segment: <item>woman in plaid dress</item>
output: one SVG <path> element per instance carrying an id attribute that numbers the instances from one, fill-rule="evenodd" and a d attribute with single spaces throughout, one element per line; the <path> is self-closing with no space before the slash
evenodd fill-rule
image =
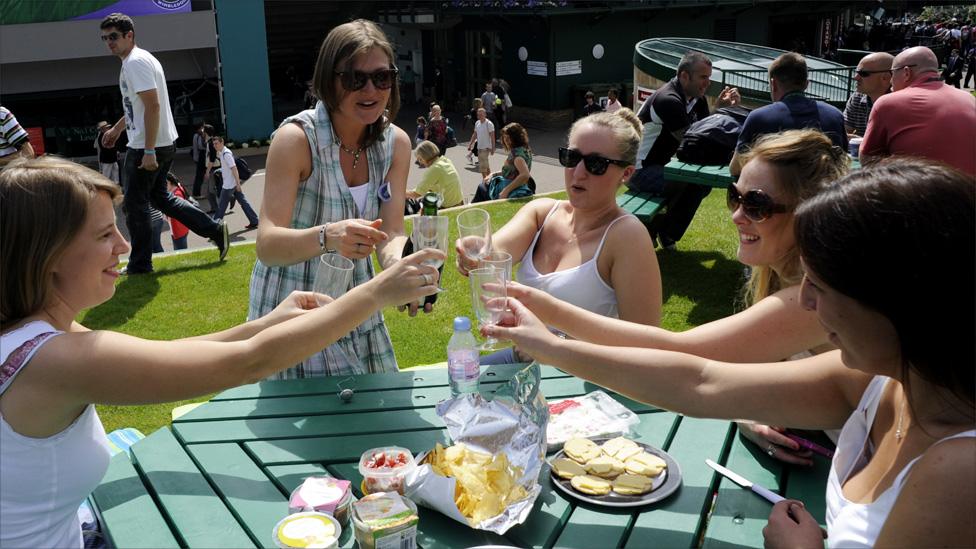
<path id="1" fill-rule="evenodd" d="M 311 289 L 319 256 L 332 250 L 354 261 L 353 287 L 373 278 L 371 255 L 375 251 L 384 270 L 400 259 L 406 238 L 403 227 L 403 213 L 411 150 L 410 136 L 392 124 L 400 103 L 393 49 L 383 32 L 373 22 L 358 20 L 338 26 L 328 34 L 320 50 L 313 79 L 316 96 L 320 98 L 315 107 L 285 119 L 276 132 L 267 158 L 265 194 L 257 240 L 257 261 L 251 276 L 249 318 L 259 318 L 271 310 L 294 289 Z M 397 371 L 392 345 L 380 311 L 376 313 L 343 339 L 293 367 L 273 376 L 280 379 Z M 417 303 L 409 305 L 411 316 L 417 313 Z"/>

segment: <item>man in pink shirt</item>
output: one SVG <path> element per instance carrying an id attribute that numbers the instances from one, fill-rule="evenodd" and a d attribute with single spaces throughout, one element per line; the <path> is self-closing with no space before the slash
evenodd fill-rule
<path id="1" fill-rule="evenodd" d="M 915 47 L 906 50 L 895 57 L 892 67 L 892 92 L 878 99 L 871 111 L 865 136 L 860 149 L 861 162 L 866 165 L 884 156 L 896 155 L 922 157 L 943 162 L 972 176 L 976 176 L 976 98 L 964 91 L 945 85 L 939 78 L 939 66 L 935 54 L 927 47 Z"/>

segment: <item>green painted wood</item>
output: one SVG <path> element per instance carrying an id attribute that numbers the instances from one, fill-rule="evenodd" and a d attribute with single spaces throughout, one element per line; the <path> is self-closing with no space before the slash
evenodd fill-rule
<path id="1" fill-rule="evenodd" d="M 559 534 L 566 525 L 573 510 L 574 506 L 551 482 L 549 469 L 546 465 L 540 472 L 539 480 L 541 491 L 525 523 L 514 527 L 505 534 L 510 544 L 520 547 L 545 548 L 553 547 Z"/>
<path id="2" fill-rule="evenodd" d="M 624 543 L 631 524 L 639 514 L 652 511 L 655 506 L 632 509 L 612 509 L 584 503 L 578 503 L 574 500 L 575 507 L 555 543 L 556 547 L 617 547 Z M 680 424 L 680 417 L 670 412 L 640 414 L 640 423 L 633 429 L 636 440 L 660 448 L 666 448 L 669 441 L 674 435 Z M 569 496 L 561 495 L 559 497 L 569 498 Z"/>
<path id="3" fill-rule="evenodd" d="M 444 428 L 436 430 L 322 438 L 293 439 L 272 441 L 255 441 L 243 443 L 245 449 L 253 454 L 260 464 L 265 466 L 313 462 L 327 464 L 343 462 L 357 462 L 363 452 L 372 448 L 391 445 L 405 447 L 415 454 L 433 448 L 436 442 L 446 445 L 450 443 Z M 396 414 L 408 414 L 412 411 L 403 411 Z"/>
<path id="4" fill-rule="evenodd" d="M 272 532 L 277 522 L 288 514 L 287 498 L 270 482 L 269 478 L 237 444 L 208 444 L 186 446 L 187 450 L 199 465 L 201 469 L 238 521 L 261 547 L 275 548 Z"/>
<path id="5" fill-rule="evenodd" d="M 636 549 L 648 547 L 694 547 L 697 543 L 697 533 L 703 526 L 703 518 L 710 508 L 712 495 L 718 482 L 715 472 L 704 463 L 705 458 L 719 460 L 729 442 L 732 429 L 729 422 L 723 421 L 683 417 L 677 433 L 666 450 L 678 463 L 682 474 L 682 485 L 674 495 L 657 505 L 650 507 L 639 515 L 634 523 L 627 540 L 626 547 Z"/>
<path id="6" fill-rule="evenodd" d="M 703 547 L 727 547 L 731 544 L 753 547 L 763 547 L 762 529 L 767 523 L 772 504 L 749 490 L 740 487 L 726 478 L 721 478 L 713 512 L 707 527 Z M 726 465 L 730 469 L 751 481 L 762 485 L 774 492 L 780 493 L 780 480 L 784 466 L 781 462 L 770 457 L 758 446 L 740 435 L 735 435 L 733 439 Z"/>
<path id="7" fill-rule="evenodd" d="M 691 183 L 718 188 L 726 188 L 734 180 L 727 166 L 704 166 L 685 163 L 674 159 L 664 167 L 664 175 L 667 180 L 671 181 Z"/>
<path id="8" fill-rule="evenodd" d="M 366 412 L 395 412 L 434 407 L 440 401 L 451 397 L 450 389 L 447 385 L 414 389 L 397 389 L 357 393 L 351 402 L 343 402 L 333 393 L 319 395 L 213 401 L 194 409 L 173 423 L 180 424 L 199 421 L 242 419 L 287 418 L 344 414 L 357 417 Z M 542 386 L 543 392 L 548 400 L 582 395 L 602 388 L 592 383 L 573 377 L 556 377 L 548 379 Z M 647 411 L 655 408 L 621 397 L 621 402 L 633 411 Z M 500 384 L 483 384 L 482 391 L 487 395 Z M 351 418 L 339 416 L 343 422 Z"/>
<path id="9" fill-rule="evenodd" d="M 186 444 L 206 442 L 232 442 L 346 435 L 368 433 L 397 432 L 441 428 L 444 422 L 437 416 L 434 408 L 419 408 L 400 415 L 395 423 L 390 421 L 390 412 L 368 412 L 349 416 L 341 415 L 326 415 L 256 419 L 244 419 L 174 423 L 173 431 Z"/>
<path id="10" fill-rule="evenodd" d="M 378 375 L 368 374 L 353 376 L 334 376 L 282 381 L 265 381 L 229 389 L 212 397 L 211 401 L 262 398 L 273 398 L 286 396 L 324 394 L 336 394 L 342 388 L 352 387 L 358 392 L 394 389 L 432 387 L 448 385 L 447 369 L 435 368 Z M 523 363 L 482 367 L 482 383 L 498 383 L 506 381 L 515 371 L 527 365 Z M 551 366 L 542 366 L 541 371 L 543 379 L 558 377 L 569 377 L 569 375 Z"/>
<path id="11" fill-rule="evenodd" d="M 425 549 L 453 549 L 483 545 L 500 544 L 507 544 L 506 540 L 500 536 L 490 532 L 478 530 L 457 522 L 438 512 L 419 506 L 418 545 Z M 359 489 L 362 477 L 358 472 L 358 462 L 338 464 L 329 467 L 330 471 L 337 477 L 344 478 L 351 481 L 355 487 L 354 493 L 358 497 L 363 496 Z"/>
<path id="12" fill-rule="evenodd" d="M 140 469 L 169 519 L 181 544 L 188 547 L 227 547 L 231 548 L 254 547 L 254 543 L 213 490 L 207 480 L 167 428 L 161 428 L 131 447 L 136 466 Z"/>
<path id="13" fill-rule="evenodd" d="M 633 190 L 629 190 L 617 197 L 617 203 L 619 207 L 634 215 L 646 225 L 650 223 L 653 218 L 663 206 L 663 197 L 652 197 L 649 193 L 641 193 Z"/>
<path id="14" fill-rule="evenodd" d="M 104 533 L 112 546 L 130 548 L 176 548 L 180 547 L 163 516 L 144 485 L 142 480 L 130 461 L 127 453 L 123 452 L 112 457 L 107 471 L 99 486 L 92 492 L 92 499 L 99 513 Z"/>
<path id="15" fill-rule="evenodd" d="M 785 497 L 803 501 L 805 507 L 818 521 L 826 529 L 825 513 L 826 509 L 826 487 L 832 460 L 815 454 L 813 458 L 813 466 L 809 469 L 790 467 L 786 470 L 786 489 L 784 493 Z M 834 448 L 833 442 L 821 432 L 805 432 L 799 434 L 827 448 Z"/>
<path id="16" fill-rule="evenodd" d="M 641 192 L 628 189 L 628 190 L 621 194 L 617 195 L 616 200 L 618 206 L 625 209 L 628 209 L 628 205 L 634 202 L 639 203 L 644 199 Z"/>

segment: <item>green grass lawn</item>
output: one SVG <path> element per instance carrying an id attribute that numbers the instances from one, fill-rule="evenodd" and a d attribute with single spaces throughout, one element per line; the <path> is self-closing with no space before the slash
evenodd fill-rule
<path id="1" fill-rule="evenodd" d="M 121 278 L 116 294 L 109 302 L 82 313 L 79 322 L 91 329 L 109 329 L 149 339 L 170 340 L 218 331 L 242 322 L 246 319 L 250 275 L 255 259 L 254 245 L 234 246 L 223 264 L 216 261 L 216 249 L 154 259 L 154 274 Z M 659 251 L 664 290 L 663 327 L 679 331 L 731 314 L 741 283 L 742 266 L 735 260 L 736 233 L 730 221 L 722 193 L 713 192 L 705 199 L 677 252 Z M 384 312 L 401 369 L 444 361 L 453 317 L 460 315 L 472 316 L 467 280 L 453 270 L 454 258 L 449 256 L 443 284 L 447 291 L 440 294 L 434 312 L 412 318 L 391 308 Z M 208 395 L 193 400 L 146 406 L 99 406 L 98 410 L 107 431 L 122 427 L 135 427 L 147 434 L 170 423 L 170 409 L 186 403 L 206 400 Z M 493 227 L 498 228 L 512 217 L 524 201 L 485 205 L 491 214 Z M 456 233 L 455 213 L 450 214 L 452 231 Z"/>

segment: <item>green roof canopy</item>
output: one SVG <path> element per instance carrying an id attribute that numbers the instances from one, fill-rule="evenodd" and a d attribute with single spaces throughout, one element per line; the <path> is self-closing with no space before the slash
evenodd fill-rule
<path id="1" fill-rule="evenodd" d="M 787 51 L 742 43 L 695 38 L 652 38 L 639 42 L 636 46 L 633 60 L 636 67 L 654 78 L 666 81 L 674 77 L 681 57 L 688 51 L 699 51 L 708 56 L 713 62 L 712 85 L 709 90 L 709 95 L 715 95 L 726 85 L 738 87 L 743 96 L 760 101 L 769 102 L 768 68 L 774 59 Z M 809 74 L 808 95 L 836 104 L 844 104 L 853 90 L 852 68 L 816 57 L 806 57 Z"/>

